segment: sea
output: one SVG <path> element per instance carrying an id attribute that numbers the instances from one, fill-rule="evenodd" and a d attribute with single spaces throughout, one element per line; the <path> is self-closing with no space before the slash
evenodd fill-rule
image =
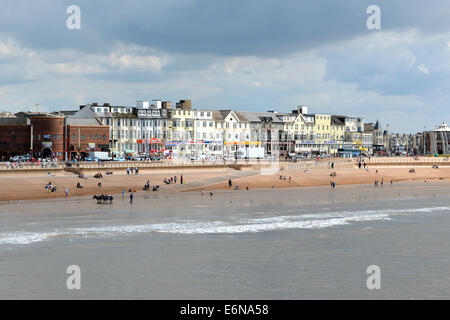
<path id="1" fill-rule="evenodd" d="M 0 299 L 313 299 L 450 299 L 450 196 L 448 184 L 430 186 L 404 185 L 377 190 L 372 186 L 343 186 L 335 190 L 324 188 L 295 188 L 291 190 L 220 192 L 213 194 L 188 193 L 177 195 L 147 195 L 135 197 L 135 204 L 118 195 L 112 204 L 97 204 L 93 199 L 81 198 L 64 200 L 11 202 L 0 205 Z M 367 285 L 375 267 L 378 271 L 378 287 Z M 67 284 L 73 275 L 73 265 L 77 271 L 77 289 Z"/>

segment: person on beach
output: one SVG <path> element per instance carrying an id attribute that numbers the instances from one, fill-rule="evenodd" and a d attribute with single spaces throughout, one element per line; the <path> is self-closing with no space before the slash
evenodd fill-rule
<path id="1" fill-rule="evenodd" d="M 99 188 L 102 188 L 102 183 L 99 182 L 98 185 Z"/>
<path id="2" fill-rule="evenodd" d="M 134 197 L 133 193 L 130 193 L 130 197 L 129 195 L 130 199 L 130 203 L 133 203 L 133 199 Z"/>
<path id="3" fill-rule="evenodd" d="M 65 198 L 67 199 L 69 195 L 69 190 L 67 187 L 65 190 Z"/>
<path id="4" fill-rule="evenodd" d="M 126 191 L 124 188 L 122 191 L 122 198 L 124 198 Z"/>
<path id="5" fill-rule="evenodd" d="M 177 181 L 177 176 L 174 176 L 174 182 L 176 185 Z"/>
<path id="6" fill-rule="evenodd" d="M 130 173 L 130 169 L 128 166 L 126 170 L 127 174 L 128 176 Z"/>
<path id="7" fill-rule="evenodd" d="M 333 161 L 331 164 L 331 169 L 335 169 L 334 168 L 335 165 Z"/>
<path id="8" fill-rule="evenodd" d="M 183 175 L 181 175 L 180 180 L 180 184 L 183 184 Z"/>
<path id="9" fill-rule="evenodd" d="M 233 180 L 229 179 L 228 184 L 229 187 L 232 187 L 232 181 Z"/>

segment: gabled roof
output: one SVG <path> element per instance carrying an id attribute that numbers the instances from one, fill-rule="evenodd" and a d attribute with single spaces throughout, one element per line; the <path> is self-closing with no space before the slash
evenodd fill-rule
<path id="1" fill-rule="evenodd" d="M 97 117 L 96 113 L 89 107 L 86 107 L 81 109 L 73 115 L 68 115 L 66 118 L 66 123 L 69 125 L 77 125 L 94 126 L 103 125 L 101 122 Z"/>
<path id="2" fill-rule="evenodd" d="M 341 125 L 341 126 L 345 125 L 345 120 L 346 116 L 336 115 L 332 115 L 331 118 L 331 124 L 334 125 Z"/>
<path id="3" fill-rule="evenodd" d="M 247 112 L 243 111 L 245 112 L 240 112 L 238 113 L 247 119 L 247 121 L 254 122 L 268 122 L 279 123 L 283 123 L 283 121 L 277 116 L 278 114 L 271 112 Z"/>
<path id="4" fill-rule="evenodd" d="M 381 128 L 382 130 L 381 125 L 378 119 L 377 119 L 376 123 L 374 127 L 375 130 L 381 130 Z"/>

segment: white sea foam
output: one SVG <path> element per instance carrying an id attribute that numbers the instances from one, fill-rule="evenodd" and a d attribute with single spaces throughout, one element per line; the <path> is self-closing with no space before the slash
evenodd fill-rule
<path id="1" fill-rule="evenodd" d="M 7 244 L 20 245 L 31 244 L 31 243 L 43 241 L 53 236 L 57 236 L 58 234 L 57 232 L 45 233 L 22 232 L 17 232 L 15 233 L 6 233 L 0 234 L 0 244 Z"/>
<path id="2" fill-rule="evenodd" d="M 362 222 L 382 220 L 390 220 L 391 216 L 415 213 L 424 213 L 446 211 L 450 211 L 450 207 L 432 207 L 428 208 L 395 209 L 331 212 L 320 214 L 308 214 L 276 216 L 250 219 L 238 219 L 227 221 L 213 221 L 209 222 L 199 221 L 197 222 L 182 220 L 170 223 L 143 224 L 139 225 L 106 226 L 79 228 L 70 228 L 51 231 L 53 232 L 26 232 L 0 233 L 0 245 L 24 245 L 47 240 L 55 236 L 64 237 L 83 237 L 88 238 L 111 237 L 123 235 L 149 233 L 184 234 L 190 235 L 197 234 L 229 234 L 263 232 L 278 230 L 297 229 L 321 229 L 336 226 L 348 225 L 353 222 Z"/>

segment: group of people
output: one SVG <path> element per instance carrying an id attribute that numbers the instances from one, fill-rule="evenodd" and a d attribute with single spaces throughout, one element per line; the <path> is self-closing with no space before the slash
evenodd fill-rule
<path id="1" fill-rule="evenodd" d="M 287 178 L 286 176 L 280 175 L 279 179 L 284 181 L 288 180 L 290 183 L 292 179 L 291 180 L 291 176 L 290 176 Z"/>
<path id="2" fill-rule="evenodd" d="M 133 203 L 134 195 L 135 192 L 136 194 L 136 189 L 133 188 L 132 190 L 131 187 L 128 191 L 129 195 L 130 203 Z M 122 198 L 124 198 L 126 194 L 126 190 L 124 188 L 122 191 Z"/>
<path id="3" fill-rule="evenodd" d="M 101 172 L 99 172 L 95 174 L 94 177 L 94 178 L 98 179 L 103 178 L 103 176 Z"/>
<path id="4" fill-rule="evenodd" d="M 57 186 L 52 185 L 52 184 L 50 181 L 45 187 L 45 188 L 49 193 L 52 192 L 56 192 L 57 190 Z"/>
<path id="5" fill-rule="evenodd" d="M 127 173 L 127 175 L 134 174 L 134 175 L 138 175 L 139 173 L 139 169 L 136 165 L 136 167 L 127 167 L 126 171 Z"/>
<path id="6" fill-rule="evenodd" d="M 358 166 L 359 170 L 360 169 L 363 167 L 365 170 L 366 168 L 366 162 L 365 161 L 363 162 L 359 161 Z"/>
<path id="7" fill-rule="evenodd" d="M 148 179 L 145 185 L 144 184 L 143 190 L 146 191 L 150 190 L 150 182 Z M 152 190 L 153 192 L 158 191 L 159 191 L 160 186 L 158 185 L 153 185 Z"/>
<path id="8" fill-rule="evenodd" d="M 382 188 L 384 184 L 384 178 L 382 178 L 380 182 L 378 179 L 375 179 L 374 182 L 374 186 L 377 187 L 380 185 Z M 391 186 L 393 184 L 393 180 L 391 180 L 390 182 Z"/>
<path id="9" fill-rule="evenodd" d="M 177 182 L 177 176 L 173 176 L 175 177 L 165 178 L 164 179 L 164 183 L 167 184 L 176 184 Z"/>

